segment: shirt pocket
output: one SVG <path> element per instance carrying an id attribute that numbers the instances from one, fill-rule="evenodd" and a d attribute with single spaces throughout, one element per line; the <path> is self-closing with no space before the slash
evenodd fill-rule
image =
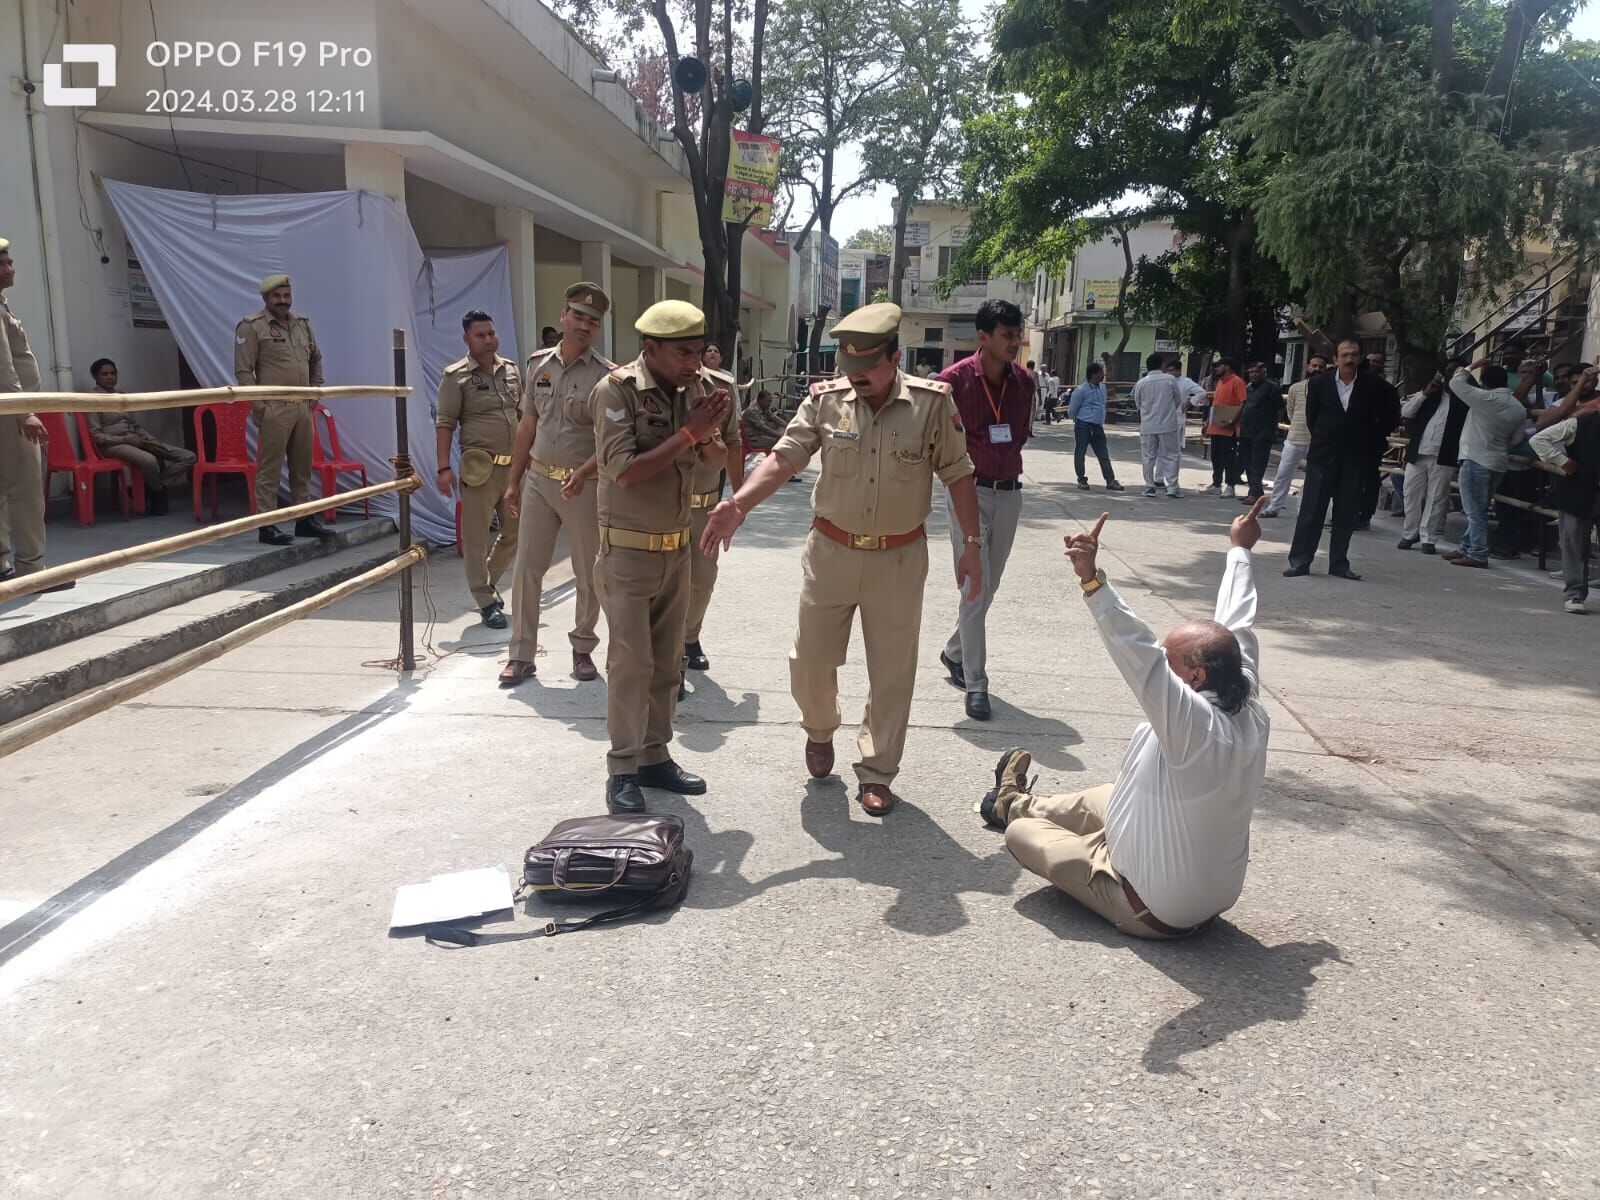
<path id="1" fill-rule="evenodd" d="M 890 450 L 893 478 L 900 481 L 913 481 L 926 475 L 930 469 L 931 458 L 929 448 L 920 441 L 896 434 L 892 440 Z"/>
<path id="2" fill-rule="evenodd" d="M 834 430 L 828 429 L 824 434 L 822 450 L 822 469 L 830 475 L 838 478 L 853 479 L 860 474 L 861 450 L 859 437 L 839 438 Z"/>
<path id="3" fill-rule="evenodd" d="M 659 447 L 673 432 L 671 418 L 664 414 L 652 413 L 641 408 L 635 419 L 635 438 L 638 451 L 645 452 Z"/>

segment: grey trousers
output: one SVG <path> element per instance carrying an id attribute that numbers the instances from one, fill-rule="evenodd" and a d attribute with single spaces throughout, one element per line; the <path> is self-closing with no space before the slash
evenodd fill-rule
<path id="1" fill-rule="evenodd" d="M 1595 523 L 1595 517 L 1586 518 L 1563 511 L 1559 519 L 1559 546 L 1562 562 L 1564 599 L 1586 601 L 1589 589 L 1586 577 L 1586 557 L 1590 532 Z"/>
<path id="2" fill-rule="evenodd" d="M 1280 460 L 1266 507 L 1264 511 L 1274 513 L 1281 511 L 1289 496 L 1292 483 L 1298 468 L 1306 456 L 1306 447 L 1285 439 L 1280 450 Z"/>
<path id="3" fill-rule="evenodd" d="M 1145 487 L 1151 487 L 1164 484 L 1168 491 L 1174 493 L 1178 491 L 1184 433 L 1181 429 L 1163 433 L 1140 433 L 1141 463 Z"/>
<path id="4" fill-rule="evenodd" d="M 975 601 L 960 600 L 956 627 L 947 642 L 945 653 L 952 660 L 961 664 L 968 692 L 988 691 L 986 635 L 986 618 L 1000 583 L 1015 537 L 1021 509 L 1022 492 L 979 487 L 980 530 L 986 542 L 982 550 L 983 590 Z M 946 504 L 954 557 L 958 561 L 964 547 L 963 536 L 952 501 L 947 491 Z"/>

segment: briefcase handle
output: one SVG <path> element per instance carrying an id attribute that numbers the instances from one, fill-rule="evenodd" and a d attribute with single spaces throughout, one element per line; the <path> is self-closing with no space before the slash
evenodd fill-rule
<path id="1" fill-rule="evenodd" d="M 574 848 L 567 847 L 558 851 L 552 863 L 552 883 L 559 890 L 583 894 L 593 894 L 612 888 L 620 882 L 631 860 L 631 849 L 624 849 L 620 857 L 616 859 L 612 878 L 608 883 L 600 887 L 568 887 L 566 880 L 567 865 Z"/>

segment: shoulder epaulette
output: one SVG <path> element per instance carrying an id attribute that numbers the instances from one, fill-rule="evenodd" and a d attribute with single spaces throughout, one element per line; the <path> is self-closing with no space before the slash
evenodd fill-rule
<path id="1" fill-rule="evenodd" d="M 847 389 L 850 385 L 848 377 L 840 375 L 834 378 L 815 382 L 810 387 L 810 393 L 815 396 L 819 396 L 828 392 Z"/>
<path id="2" fill-rule="evenodd" d="M 531 367 L 537 362 L 547 359 L 558 351 L 558 347 L 547 347 L 536 351 L 528 356 L 527 365 Z"/>
<path id="3" fill-rule="evenodd" d="M 951 384 L 947 382 L 931 378 L 924 379 L 908 376 L 907 381 L 912 387 L 924 387 L 944 395 L 950 395 L 953 391 Z"/>

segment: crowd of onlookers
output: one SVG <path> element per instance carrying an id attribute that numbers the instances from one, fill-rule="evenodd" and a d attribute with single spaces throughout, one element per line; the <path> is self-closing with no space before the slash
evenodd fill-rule
<path id="1" fill-rule="evenodd" d="M 1334 513 L 1329 573 L 1358 580 L 1338 543 L 1341 522 L 1351 530 L 1370 529 L 1389 492 L 1391 515 L 1402 522 L 1397 548 L 1437 556 L 1453 565 L 1478 569 L 1537 550 L 1552 520 L 1562 561 L 1565 612 L 1586 612 L 1588 547 L 1600 513 L 1600 406 L 1596 368 L 1585 362 L 1548 365 L 1531 357 L 1517 363 L 1452 361 L 1408 395 L 1391 383 L 1383 352 L 1361 353 L 1358 342 L 1334 343 L 1298 320 L 1312 348 L 1302 378 L 1285 386 L 1266 363 L 1217 358 L 1199 382 L 1184 376 L 1174 355 L 1152 354 L 1130 395 L 1140 424 L 1145 496 L 1179 497 L 1178 464 L 1193 419 L 1199 420 L 1213 476 L 1203 494 L 1251 502 L 1265 495 L 1262 518 L 1281 515 L 1301 467 L 1307 466 L 1302 511 L 1308 498 Z M 1074 422 L 1077 487 L 1091 489 L 1085 468 L 1088 451 L 1095 453 L 1107 490 L 1121 490 L 1106 449 L 1107 393 L 1104 362 L 1096 360 L 1075 387 L 1066 388 L 1048 364 L 1037 371 L 1038 421 L 1055 424 L 1066 396 L 1066 417 Z M 1318 393 L 1350 414 L 1360 409 L 1365 432 L 1356 434 L 1341 420 L 1323 420 L 1320 435 L 1309 420 L 1313 382 L 1326 371 L 1336 384 Z M 1455 495 L 1467 524 L 1455 551 L 1440 546 Z M 1305 574 L 1310 567 L 1292 552 L 1290 575 Z M 1341 441 L 1336 468 L 1326 447 L 1336 436 Z M 1275 473 L 1270 460 L 1281 431 L 1283 436 Z M 1325 451 L 1307 462 L 1319 440 Z"/>

